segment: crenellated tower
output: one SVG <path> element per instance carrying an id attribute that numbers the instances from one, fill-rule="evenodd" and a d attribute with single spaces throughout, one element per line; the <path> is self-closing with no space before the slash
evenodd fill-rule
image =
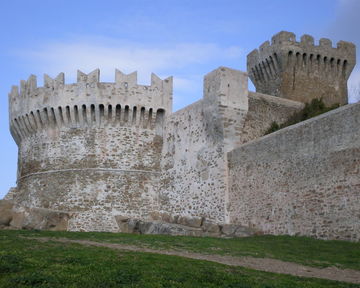
<path id="1" fill-rule="evenodd" d="M 63 72 L 53 79 L 45 74 L 43 87 L 37 87 L 36 77 L 32 74 L 27 81 L 21 81 L 20 88 L 13 86 L 9 96 L 10 116 L 10 130 L 19 148 L 18 165 L 17 192 L 15 196 L 17 202 L 27 207 L 37 207 L 63 211 L 77 211 L 69 224 L 72 230 L 85 229 L 111 231 L 118 229 L 113 216 L 118 214 L 145 218 L 157 206 L 157 183 L 159 174 L 164 118 L 167 113 L 171 113 L 172 105 L 172 77 L 163 80 L 154 74 L 151 75 L 151 86 L 137 85 L 137 72 L 126 75 L 116 69 L 114 83 L 99 82 L 100 71 L 98 69 L 88 74 L 78 71 L 76 84 L 65 84 Z"/>
<path id="2" fill-rule="evenodd" d="M 247 57 L 247 68 L 249 76 L 256 88 L 257 92 L 289 99 L 301 102 L 308 102 L 315 98 L 322 98 L 326 105 L 338 104 L 343 105 L 348 103 L 347 81 L 356 63 L 356 49 L 353 43 L 343 41 L 339 41 L 336 48 L 332 47 L 331 40 L 323 38 L 319 40 L 319 45 L 314 45 L 314 38 L 309 35 L 303 35 L 298 43 L 295 34 L 290 32 L 282 31 L 272 37 L 271 44 L 268 40 L 262 44 L 259 49 L 253 50 Z"/>

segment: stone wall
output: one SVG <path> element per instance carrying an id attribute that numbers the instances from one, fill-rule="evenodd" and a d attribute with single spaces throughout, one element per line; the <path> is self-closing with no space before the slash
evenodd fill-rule
<path id="1" fill-rule="evenodd" d="M 281 124 L 287 121 L 293 114 L 298 112 L 305 107 L 303 103 L 268 95 L 253 92 L 249 92 L 249 107 L 244 124 L 241 131 L 240 140 L 240 144 L 243 144 L 247 142 L 263 136 L 270 127 L 273 122 Z"/>
<path id="2" fill-rule="evenodd" d="M 162 139 L 154 130 L 131 127 L 105 127 L 88 129 L 62 129 L 52 131 L 52 136 L 47 130 L 22 140 L 19 150 L 19 165 L 18 192 L 13 196 L 17 204 L 29 207 L 39 207 L 63 211 L 77 212 L 78 217 L 73 217 L 70 223 L 71 230 L 96 230 L 100 229 L 106 231 L 117 229 L 113 217 L 118 214 L 145 218 L 157 207 L 158 193 L 158 179 L 160 175 L 160 156 L 162 145 Z"/>
<path id="3" fill-rule="evenodd" d="M 174 215 L 205 217 L 209 221 L 220 223 L 227 222 L 227 179 L 226 152 L 239 144 L 241 131 L 248 107 L 247 75 L 242 72 L 227 68 L 221 67 L 205 76 L 204 85 L 204 99 L 201 100 L 170 115 L 166 119 L 166 125 L 164 129 L 164 141 L 161 164 L 162 170 L 160 193 L 161 210 Z"/>
<path id="4" fill-rule="evenodd" d="M 230 222 L 252 227 L 265 233 L 276 234 L 304 235 L 327 239 L 360 240 L 360 136 L 358 132 L 360 123 L 360 103 L 340 108 L 320 116 L 281 130 L 259 139 L 248 143 L 228 153 L 229 164 L 229 184 Z"/>
<path id="5" fill-rule="evenodd" d="M 167 118 L 164 139 L 164 146 L 162 162 L 162 172 L 160 191 L 160 201 L 162 210 L 174 214 L 205 217 L 218 222 L 224 222 L 225 210 L 225 174 L 224 149 L 222 139 L 222 133 L 213 105 L 205 100 L 201 100 L 173 114 Z"/>
<path id="6" fill-rule="evenodd" d="M 11 132 L 19 147 L 17 189 L 12 192 L 10 196 L 17 206 L 33 208 L 41 208 L 72 213 L 68 223 L 68 230 L 103 231 L 118 231 L 118 226 L 115 220 L 116 215 L 146 219 L 153 211 L 158 209 L 158 185 L 160 174 L 160 161 L 163 141 L 162 137 L 165 113 L 171 113 L 172 105 L 172 78 L 162 80 L 152 73 L 151 86 L 137 85 L 136 80 L 136 73 L 126 75 L 116 70 L 114 83 L 99 83 L 99 69 L 87 74 L 78 71 L 77 84 L 65 84 L 62 72 L 55 80 L 45 75 L 44 87 L 37 87 L 36 79 L 33 75 L 26 81 L 21 82 L 20 92 L 15 86 L 9 96 Z"/>

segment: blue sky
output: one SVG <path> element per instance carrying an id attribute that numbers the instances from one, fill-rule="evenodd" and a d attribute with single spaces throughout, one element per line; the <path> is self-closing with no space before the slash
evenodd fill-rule
<path id="1" fill-rule="evenodd" d="M 27 79 L 30 74 L 38 75 L 38 86 L 42 85 L 44 72 L 53 77 L 60 72 L 65 72 L 65 81 L 69 83 L 74 82 L 77 68 L 87 73 L 97 68 L 101 69 L 101 81 L 114 81 L 115 67 L 127 73 L 137 70 L 140 84 L 150 84 L 150 73 L 154 72 L 161 77 L 174 76 L 174 111 L 202 97 L 202 79 L 204 75 L 219 66 L 225 66 L 246 71 L 246 55 L 274 34 L 282 30 L 294 32 L 299 39 L 302 34 L 311 34 L 318 40 L 322 37 L 330 38 L 335 42 L 342 40 L 352 41 L 360 48 L 360 0 L 318 0 L 314 1 L 268 0 L 239 1 L 233 0 L 183 0 L 149 1 L 141 0 L 123 1 L 59 0 L 55 1 L 35 0 L 3 0 L 0 4 L 0 25 L 1 29 L 0 62 L 1 81 L 0 86 L 0 199 L 4 196 L 10 187 L 15 185 L 16 178 L 17 148 L 8 130 L 8 93 L 12 85 L 17 85 L 21 79 Z M 360 82 L 360 70 L 357 66 L 351 78 L 350 85 L 355 88 Z M 351 101 L 356 101 L 356 94 L 352 92 Z"/>

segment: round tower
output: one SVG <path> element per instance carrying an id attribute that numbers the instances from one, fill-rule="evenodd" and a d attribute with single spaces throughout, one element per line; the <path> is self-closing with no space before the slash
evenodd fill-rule
<path id="1" fill-rule="evenodd" d="M 314 45 L 314 38 L 309 35 L 303 35 L 299 43 L 296 40 L 295 34 L 290 32 L 282 31 L 272 37 L 271 44 L 268 40 L 262 44 L 259 49 L 253 50 L 247 57 L 247 68 L 249 76 L 256 88 L 257 92 L 289 99 L 301 102 L 309 102 L 315 98 L 322 98 L 325 104 L 329 106 L 335 104 L 343 105 L 348 103 L 347 81 L 356 62 L 356 49 L 355 45 L 349 42 L 341 41 L 337 43 L 337 47 L 333 49 L 331 40 L 323 38 L 319 40 L 319 45 Z"/>
<path id="2" fill-rule="evenodd" d="M 136 72 L 128 75 L 116 70 L 114 83 L 99 83 L 99 69 L 87 74 L 78 71 L 77 84 L 65 84 L 63 72 L 54 79 L 44 75 L 44 87 L 37 87 L 36 77 L 32 75 L 27 81 L 21 81 L 20 90 L 14 85 L 9 95 L 10 117 L 10 131 L 18 146 L 18 166 L 17 191 L 14 195 L 16 203 L 28 207 L 46 208 L 54 210 L 71 212 L 72 216 L 69 225 L 68 230 L 85 230 L 114 231 L 118 229 L 114 216 L 119 215 L 146 219 L 152 211 L 157 210 L 158 200 L 157 184 L 160 171 L 160 157 L 162 146 L 162 136 L 165 113 L 171 113 L 172 105 L 172 77 L 162 80 L 152 73 L 150 86 L 138 85 Z"/>

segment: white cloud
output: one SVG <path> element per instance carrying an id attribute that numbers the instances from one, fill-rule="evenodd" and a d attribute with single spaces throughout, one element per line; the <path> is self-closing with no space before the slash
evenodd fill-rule
<path id="1" fill-rule="evenodd" d="M 349 100 L 350 103 L 354 103 L 360 101 L 360 68 L 356 68 L 352 73 L 348 81 Z"/>
<path id="2" fill-rule="evenodd" d="M 38 71 L 43 71 L 54 76 L 61 72 L 65 72 L 68 81 L 69 77 L 72 82 L 75 78 L 76 70 L 79 69 L 86 73 L 91 71 L 97 68 L 101 68 L 101 81 L 114 81 L 114 69 L 117 68 L 127 73 L 134 71 L 139 71 L 139 82 L 149 82 L 151 72 L 159 73 L 161 75 L 168 73 L 172 74 L 172 71 L 188 68 L 192 65 L 202 65 L 215 60 L 238 59 L 243 54 L 241 47 L 222 47 L 216 44 L 210 43 L 180 43 L 169 46 L 161 46 L 155 47 L 154 45 L 144 46 L 144 44 L 136 43 L 123 42 L 110 39 L 87 38 L 78 40 L 74 39 L 66 42 L 55 42 L 42 45 L 35 50 L 25 51 L 21 51 L 21 56 L 33 66 L 36 66 Z M 179 83 L 185 83 L 183 78 Z"/>

